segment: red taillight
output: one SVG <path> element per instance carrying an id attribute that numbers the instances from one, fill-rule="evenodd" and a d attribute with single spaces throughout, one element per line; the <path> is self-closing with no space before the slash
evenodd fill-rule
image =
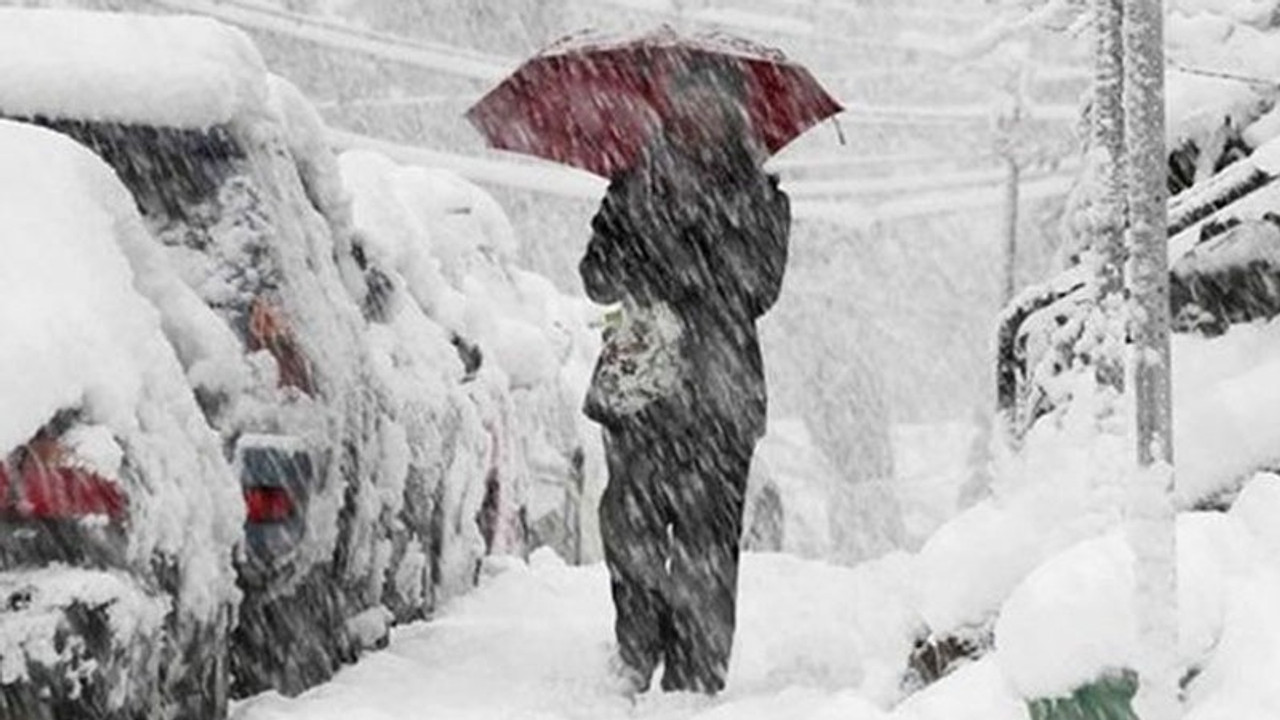
<path id="1" fill-rule="evenodd" d="M 31 469 L 21 474 L 19 496 L 15 498 L 6 478 L 4 495 L 5 507 L 10 506 L 19 517 L 35 519 L 70 519 L 95 516 L 105 516 L 113 520 L 123 520 L 127 504 L 125 496 L 118 485 L 90 471 L 84 469 L 55 467 Z"/>
<path id="2" fill-rule="evenodd" d="M 285 489 L 276 487 L 256 487 L 244 489 L 244 494 L 248 521 L 253 523 L 276 522 L 287 520 L 293 513 L 293 502 L 291 497 Z"/>

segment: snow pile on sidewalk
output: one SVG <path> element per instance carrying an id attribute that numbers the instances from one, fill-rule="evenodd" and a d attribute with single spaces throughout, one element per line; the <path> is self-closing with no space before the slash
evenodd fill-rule
<path id="1" fill-rule="evenodd" d="M 1181 668 L 1194 675 L 1186 703 L 1189 719 L 1271 717 L 1280 709 L 1280 692 L 1273 681 L 1280 642 L 1280 541 L 1273 522 L 1280 510 L 1280 477 L 1267 474 L 1256 477 L 1229 513 L 1186 513 L 1178 520 Z M 1135 667 L 1137 640 L 1136 594 L 1132 554 L 1122 534 L 1116 532 L 1078 544 L 1037 569 L 1005 603 L 996 629 L 997 659 L 1006 676 L 1025 698 L 1062 696 L 1110 671 Z"/>
<path id="2" fill-rule="evenodd" d="M 125 123 L 157 123 L 173 127 L 205 128 L 229 121 L 239 114 L 259 111 L 266 97 L 264 63 L 251 41 L 240 31 L 210 19 L 191 17 L 175 18 L 57 10 L 33 11 L 19 8 L 0 8 L 0 76 L 7 79 L 0 87 L 0 114 L 18 117 L 74 118 Z M 94 32 L 84 32 L 90 21 Z"/>
<path id="3" fill-rule="evenodd" d="M 389 648 L 340 673 L 332 683 L 291 700 L 267 694 L 242 703 L 233 713 L 235 720 L 315 720 L 447 717 L 453 719 L 504 717 L 579 720 L 650 718 L 657 720 L 722 720 L 847 718 L 851 720 L 953 720 L 940 703 L 889 715 L 850 688 L 876 683 L 893 659 L 902 654 L 912 618 L 884 587 L 892 587 L 889 569 L 849 569 L 778 555 L 744 555 L 736 645 L 727 692 L 714 699 L 685 694 L 648 693 L 633 706 L 612 687 L 607 672 L 612 636 L 607 574 L 602 565 L 574 568 L 543 549 L 529 563 L 489 560 L 480 589 L 454 601 L 437 620 L 397 629 Z M 967 700 L 956 687 L 939 685 L 950 701 Z M 1013 719 L 1016 715 L 988 715 L 983 720 Z"/>
<path id="4" fill-rule="evenodd" d="M 86 425 L 80 435 L 89 462 L 123 484 L 129 500 L 128 566 L 141 577 L 153 577 L 154 568 L 171 561 L 179 574 L 174 609 L 186 620 L 212 624 L 236 596 L 230 550 L 238 537 L 243 508 L 217 439 L 203 419 L 179 363 L 161 330 L 161 315 L 135 289 L 136 279 L 118 243 L 150 241 L 129 195 L 108 167 L 89 151 L 58 134 L 26 125 L 0 120 L 0 219 L 0 243 L 5 259 L 0 271 L 6 301 L 0 304 L 0 405 L 0 452 L 6 453 L 29 440 L 58 410 L 81 409 Z M 54 594 L 99 600 L 106 589 L 119 586 L 122 599 L 137 593 L 117 581 L 90 581 Z M 9 641 L 22 616 L 4 616 L 0 635 Z M 0 657 L 19 658 L 24 651 L 0 644 Z M 38 600 L 47 589 L 33 592 Z"/>
<path id="5" fill-rule="evenodd" d="M 1280 467 L 1280 425 L 1269 420 L 1280 399 L 1280 321 L 1265 321 L 1233 326 L 1221 337 L 1210 338 L 1188 335 L 1174 337 L 1174 410 L 1178 495 L 1183 506 L 1221 494 L 1229 496 L 1238 490 L 1240 483 L 1259 467 Z"/>
<path id="6" fill-rule="evenodd" d="M 1061 697 L 1110 673 L 1132 666 L 1136 634 L 1132 558 L 1118 529 L 1131 449 L 1123 435 L 1097 432 L 1098 408 L 1091 405 L 1089 392 L 1079 390 L 1065 412 L 1043 418 L 1030 432 L 1020 453 L 998 463 L 994 496 L 946 523 L 907 564 L 914 582 L 914 601 L 933 636 L 970 638 L 994 631 L 994 661 L 1022 699 Z M 1274 555 L 1273 519 L 1280 510 L 1280 477 L 1251 474 L 1280 461 L 1280 437 L 1270 421 L 1280 380 L 1280 322 L 1262 322 L 1234 327 L 1220 338 L 1176 337 L 1174 390 L 1178 495 L 1183 508 L 1208 500 L 1229 502 L 1244 488 L 1229 513 L 1185 512 L 1179 517 L 1183 670 L 1194 675 L 1187 704 L 1194 718 L 1270 716 L 1280 706 L 1267 678 L 1280 654 L 1280 634 L 1272 630 L 1278 622 L 1262 608 L 1280 605 L 1280 558 Z"/>
<path id="7" fill-rule="evenodd" d="M 990 624 L 1003 600 L 1024 577 L 1046 559 L 1080 541 L 1098 535 L 1119 522 L 1123 482 L 1131 449 L 1123 438 L 1095 432 L 1087 392 L 1080 392 L 1064 417 L 1041 419 L 1028 435 L 1022 451 L 998 463 L 994 496 L 943 525 L 927 542 L 916 560 L 921 579 L 921 609 L 933 631 L 946 632 Z M 1230 498 L 1253 471 L 1280 462 L 1280 431 L 1268 420 L 1278 399 L 1274 388 L 1280 387 L 1280 321 L 1234 326 L 1225 335 L 1212 339 L 1179 335 L 1174 338 L 1174 408 L 1178 495 L 1182 508 L 1219 497 Z"/>

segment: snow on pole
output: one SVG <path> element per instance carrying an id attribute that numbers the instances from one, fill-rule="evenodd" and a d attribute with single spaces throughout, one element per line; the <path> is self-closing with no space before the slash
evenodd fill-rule
<path id="1" fill-rule="evenodd" d="M 1096 278 L 1100 308 L 1108 327 L 1123 327 L 1123 321 L 1114 317 L 1123 313 L 1125 247 L 1126 191 L 1122 160 L 1125 150 L 1125 120 L 1123 100 L 1124 52 L 1122 32 L 1123 0 L 1094 0 L 1095 28 L 1093 104 L 1090 115 L 1091 155 L 1090 169 L 1100 190 L 1091 217 L 1091 249 L 1097 269 Z M 1124 378 L 1123 342 L 1104 343 L 1099 350 L 1095 373 L 1100 386 L 1112 388 L 1116 393 L 1123 392 Z"/>
<path id="2" fill-rule="evenodd" d="M 1163 10 L 1161 0 L 1123 0 L 1124 83 L 1123 90 L 1128 189 L 1127 283 L 1132 297 L 1130 374 L 1134 395 L 1138 469 L 1129 483 L 1126 530 L 1135 555 L 1138 594 L 1140 686 L 1134 709 L 1143 720 L 1173 720 L 1181 716 L 1178 694 L 1177 584 L 1170 370 L 1164 91 Z"/>

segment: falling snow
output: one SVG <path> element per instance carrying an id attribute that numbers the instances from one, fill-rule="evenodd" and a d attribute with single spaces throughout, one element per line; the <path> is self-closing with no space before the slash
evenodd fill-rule
<path id="1" fill-rule="evenodd" d="M 1280 599 L 1280 389 L 1280 4 L 1275 0 L 896 2 L 885 0 L 9 0 L 0 16 L 0 498 L 0 720 L 141 717 L 171 720 L 370 718 L 1040 720 L 1128 716 L 1203 720 L 1279 717 Z"/>

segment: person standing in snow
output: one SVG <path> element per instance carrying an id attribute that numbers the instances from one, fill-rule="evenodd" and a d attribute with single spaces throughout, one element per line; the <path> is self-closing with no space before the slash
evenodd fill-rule
<path id="1" fill-rule="evenodd" d="M 620 324 L 608 334 L 584 410 L 604 427 L 609 479 L 598 511 L 616 613 L 617 671 L 630 692 L 645 692 L 659 663 L 663 664 L 662 690 L 716 693 L 725 685 L 734 631 L 737 577 L 746 485 L 752 455 L 766 425 L 766 390 L 756 322 L 778 299 L 787 257 L 791 207 L 776 178 L 763 172 L 763 158 L 746 127 L 745 82 L 736 66 L 715 59 L 689 65 L 668 80 L 672 109 L 636 167 L 614 178 L 592 223 L 593 235 L 579 268 L 587 295 L 598 304 L 621 304 Z"/>

